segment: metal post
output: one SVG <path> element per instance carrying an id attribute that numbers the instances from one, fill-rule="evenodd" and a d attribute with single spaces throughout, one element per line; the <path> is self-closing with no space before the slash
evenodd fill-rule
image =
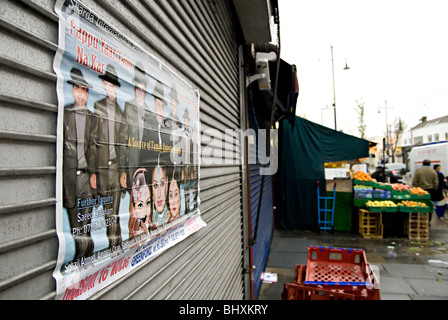
<path id="1" fill-rule="evenodd" d="M 389 159 L 390 141 L 389 136 L 388 119 L 388 113 L 387 100 L 385 101 L 385 105 L 386 123 L 386 144 L 388 160 L 387 160 L 389 163 Z"/>
<path id="2" fill-rule="evenodd" d="M 333 80 L 333 84 L 334 102 L 333 106 L 334 108 L 334 117 L 335 129 L 337 132 L 337 124 L 336 109 L 336 105 L 335 88 L 335 84 L 334 67 L 333 49 L 333 47 L 331 44 L 331 48 L 332 64 L 332 68 Z"/>
<path id="3" fill-rule="evenodd" d="M 249 240 L 252 234 L 251 224 L 252 226 L 251 212 L 249 204 L 250 200 L 249 190 L 250 178 L 250 173 L 248 169 L 248 151 L 247 138 L 244 136 L 244 140 L 240 141 L 241 148 L 240 149 L 241 168 L 242 198 L 242 216 L 243 224 L 242 228 L 243 234 L 243 244 L 244 248 L 243 255 L 244 281 L 244 299 L 249 300 L 253 299 L 254 295 L 252 278 L 253 274 L 252 265 L 252 255 Z M 239 71 L 240 93 L 240 128 L 244 131 L 248 129 L 247 108 L 245 73 L 244 51 L 242 46 L 239 46 Z"/>

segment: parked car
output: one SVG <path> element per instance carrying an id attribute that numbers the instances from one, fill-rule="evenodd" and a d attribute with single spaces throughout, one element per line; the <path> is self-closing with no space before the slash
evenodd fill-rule
<path id="1" fill-rule="evenodd" d="M 385 169 L 386 177 L 390 177 L 390 182 L 393 183 L 401 182 L 401 181 L 403 177 L 406 173 L 406 165 L 402 163 L 388 163 L 386 164 L 385 165 Z"/>

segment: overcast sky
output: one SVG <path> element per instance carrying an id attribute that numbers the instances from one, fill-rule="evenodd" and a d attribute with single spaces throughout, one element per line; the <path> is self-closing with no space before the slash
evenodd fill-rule
<path id="1" fill-rule="evenodd" d="M 306 117 L 308 120 L 334 128 L 332 63 L 331 58 L 331 45 L 333 45 L 336 94 L 337 129 L 352 135 L 359 136 L 357 127 L 359 123 L 356 111 L 356 101 L 363 101 L 366 108 L 367 138 L 386 134 L 386 100 L 389 126 L 400 116 L 409 129 L 418 124 L 423 116 L 434 119 L 448 114 L 448 0 L 370 0 L 279 0 L 281 36 L 281 59 L 297 66 L 300 91 L 297 107 L 297 115 Z M 350 70 L 343 70 L 347 61 Z"/>

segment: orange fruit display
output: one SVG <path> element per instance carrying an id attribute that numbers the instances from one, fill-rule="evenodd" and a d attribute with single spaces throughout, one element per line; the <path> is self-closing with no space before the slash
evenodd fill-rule
<path id="1" fill-rule="evenodd" d="M 364 181 L 371 181 L 373 180 L 370 174 L 366 173 L 362 171 L 357 171 L 353 176 L 354 179 Z"/>

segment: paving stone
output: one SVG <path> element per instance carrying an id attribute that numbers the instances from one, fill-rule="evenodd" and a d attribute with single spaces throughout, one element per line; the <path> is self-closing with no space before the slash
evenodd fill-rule
<path id="1" fill-rule="evenodd" d="M 403 264 L 396 264 L 391 263 L 387 264 L 383 264 L 384 269 L 393 277 L 412 278 L 419 278 L 434 279 L 434 275 L 429 272 L 425 265 Z"/>
<path id="2" fill-rule="evenodd" d="M 433 296 L 444 297 L 448 298 L 448 281 L 437 281 L 436 279 L 432 280 L 428 279 L 417 279 L 411 278 L 406 280 L 409 284 L 415 291 L 418 295 L 425 296 Z"/>
<path id="3" fill-rule="evenodd" d="M 413 300 L 448 300 L 448 297 L 444 297 L 430 296 L 424 296 L 414 295 L 410 295 L 410 298 Z"/>
<path id="4" fill-rule="evenodd" d="M 405 294 L 395 294 L 389 293 L 382 294 L 381 292 L 381 300 L 412 300 L 410 296 Z"/>
<path id="5" fill-rule="evenodd" d="M 436 233 L 431 234 L 433 242 L 437 240 L 441 245 L 431 244 L 423 245 L 416 255 L 415 242 L 408 239 L 364 239 L 348 234 L 304 232 L 298 231 L 282 231 L 276 230 L 271 246 L 271 250 L 267 264 L 267 271 L 277 273 L 280 280 L 275 284 L 263 284 L 259 299 L 269 299 L 280 300 L 284 283 L 292 280 L 296 264 L 307 265 L 307 246 L 314 245 L 332 247 L 357 248 L 365 250 L 368 262 L 379 269 L 380 277 L 380 292 L 382 300 L 448 300 L 448 268 L 438 268 L 430 266 L 428 262 L 429 259 L 448 261 L 448 253 L 446 249 L 448 242 L 448 234 L 446 230 L 440 230 Z M 395 255 L 390 254 L 389 246 L 393 246 Z"/>
<path id="6" fill-rule="evenodd" d="M 386 294 L 416 294 L 416 293 L 406 280 L 402 278 L 390 277 L 381 277 L 380 280 L 380 291 L 381 295 Z"/>
<path id="7" fill-rule="evenodd" d="M 273 239 L 271 246 L 271 250 L 277 251 L 292 252 L 298 252 L 307 253 L 307 249 L 309 245 L 314 245 L 317 243 L 313 240 L 307 239 L 291 238 L 289 237 L 281 238 L 278 237 Z"/>
<path id="8" fill-rule="evenodd" d="M 306 265 L 307 261 L 307 253 L 292 252 L 278 251 L 273 251 L 271 250 L 268 261 L 268 267 L 286 267 L 295 268 L 296 264 L 301 264 Z"/>

